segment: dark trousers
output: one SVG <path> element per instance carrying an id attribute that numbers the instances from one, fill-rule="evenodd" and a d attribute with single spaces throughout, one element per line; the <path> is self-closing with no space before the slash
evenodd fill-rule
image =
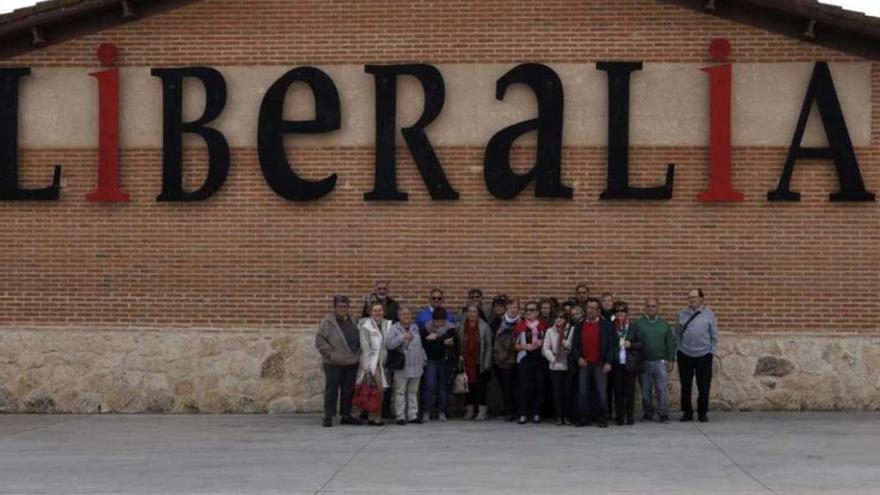
<path id="1" fill-rule="evenodd" d="M 542 358 L 526 358 L 519 362 L 517 367 L 518 371 L 520 395 L 520 402 L 519 406 L 520 416 L 525 416 L 530 418 L 534 415 L 540 415 L 542 406 L 544 401 L 544 385 L 546 377 L 547 362 Z"/>
<path id="2" fill-rule="evenodd" d="M 550 370 L 549 374 L 551 382 L 553 396 L 554 412 L 557 418 L 574 418 L 572 406 L 572 383 L 574 375 L 567 370 Z"/>
<path id="3" fill-rule="evenodd" d="M 324 364 L 325 383 L 324 396 L 324 418 L 333 418 L 336 414 L 338 402 L 340 415 L 344 417 L 351 415 L 353 393 L 358 369 L 358 364 L 344 366 Z"/>
<path id="4" fill-rule="evenodd" d="M 708 413 L 709 398 L 713 368 L 713 356 L 711 353 L 706 355 L 694 358 L 679 352 L 677 353 L 679 373 L 681 385 L 681 408 L 684 413 L 692 416 L 693 412 L 691 399 L 692 391 L 692 384 L 695 376 L 697 385 L 698 393 L 697 405 L 699 414 L 704 414 Z"/>
<path id="5" fill-rule="evenodd" d="M 500 382 L 505 413 L 509 418 L 516 414 L 516 406 L 515 391 L 517 387 L 517 368 L 504 368 L 498 367 L 498 377 Z"/>
<path id="6" fill-rule="evenodd" d="M 607 409 L 607 417 L 610 419 L 615 407 L 615 402 L 614 383 L 613 376 L 609 373 L 606 385 Z"/>
<path id="7" fill-rule="evenodd" d="M 585 368 L 579 368 L 578 383 L 578 389 L 579 415 L 580 419 L 585 420 L 593 419 L 603 421 L 607 418 L 607 383 L 608 377 L 603 371 L 601 366 L 597 364 L 590 364 Z"/>
<path id="8" fill-rule="evenodd" d="M 394 393 L 390 392 L 383 395 L 382 417 L 388 419 L 392 419 L 396 417 L 393 410 L 393 401 Z M 386 370 L 386 375 L 389 380 L 388 387 L 386 387 L 389 391 L 393 391 L 394 387 L 393 370 Z"/>
<path id="9" fill-rule="evenodd" d="M 612 381 L 614 393 L 615 416 L 618 421 L 633 418 L 634 412 L 635 384 L 636 374 L 627 371 L 625 365 L 615 364 L 612 367 Z"/>
<path id="10" fill-rule="evenodd" d="M 466 395 L 466 405 L 486 406 L 487 386 L 491 376 L 491 372 L 488 371 L 478 374 L 477 381 L 468 383 L 468 392 Z"/>

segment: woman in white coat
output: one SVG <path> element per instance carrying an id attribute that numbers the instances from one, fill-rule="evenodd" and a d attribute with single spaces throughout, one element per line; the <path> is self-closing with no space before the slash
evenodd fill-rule
<path id="1" fill-rule="evenodd" d="M 380 394 L 384 395 L 384 389 L 390 385 L 385 373 L 384 366 L 387 354 L 385 339 L 391 322 L 383 318 L 384 308 L 379 302 L 370 306 L 369 317 L 361 319 L 358 324 L 361 348 L 359 367 L 356 380 L 356 384 L 362 384 L 367 378 L 374 380 Z M 381 410 L 368 413 L 368 425 L 380 426 L 384 424 L 381 418 Z"/>

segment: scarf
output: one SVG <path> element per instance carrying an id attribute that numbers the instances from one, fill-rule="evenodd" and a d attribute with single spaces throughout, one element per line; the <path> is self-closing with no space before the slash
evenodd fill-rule
<path id="1" fill-rule="evenodd" d="M 564 342 L 567 336 L 566 333 L 566 329 L 561 329 L 558 327 L 554 327 L 556 330 L 558 336 L 556 348 L 555 352 L 557 356 L 562 356 L 564 348 Z"/>
<path id="2" fill-rule="evenodd" d="M 433 322 L 436 320 L 432 320 L 430 324 L 426 325 L 426 330 L 428 333 L 437 334 L 438 337 L 442 337 L 452 326 L 452 325 L 444 321 L 440 328 L 437 328 L 437 325 Z"/>
<path id="3" fill-rule="evenodd" d="M 542 343 L 540 327 L 541 323 L 542 323 L 540 319 L 537 319 L 532 321 L 525 320 L 525 324 L 531 334 L 531 343 L 540 346 Z"/>
<path id="4" fill-rule="evenodd" d="M 502 322 L 499 326 L 496 336 L 499 336 L 515 326 L 516 323 L 520 320 L 520 316 L 516 316 L 516 317 L 512 319 L 505 313 L 503 316 Z"/>
<path id="5" fill-rule="evenodd" d="M 629 326 L 629 322 L 628 318 L 616 318 L 613 322 L 616 329 L 621 336 L 625 336 Z M 621 329 L 623 331 L 621 334 Z"/>
<path id="6" fill-rule="evenodd" d="M 477 381 L 477 375 L 479 364 L 479 351 L 480 347 L 479 324 L 479 320 L 474 322 L 467 320 L 465 323 L 465 347 L 464 351 L 465 369 L 469 384 Z"/>

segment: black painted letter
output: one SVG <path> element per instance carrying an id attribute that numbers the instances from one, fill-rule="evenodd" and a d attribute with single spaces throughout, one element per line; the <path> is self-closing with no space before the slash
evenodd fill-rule
<path id="1" fill-rule="evenodd" d="M 230 155 L 228 143 L 222 133 L 205 125 L 217 117 L 224 110 L 227 94 L 225 80 L 217 70 L 209 67 L 190 67 L 184 68 L 152 69 L 151 75 L 161 78 L 163 86 L 163 179 L 161 194 L 157 197 L 157 201 L 199 201 L 209 197 L 218 191 L 227 177 L 230 161 Z M 184 191 L 182 173 L 182 149 L 183 133 L 194 133 L 202 137 L 207 145 L 208 153 L 208 170 L 207 177 L 202 187 L 195 191 Z M 206 104 L 204 114 L 194 122 L 182 122 L 183 102 L 183 80 L 188 77 L 195 78 L 203 83 L 206 93 Z"/>
<path id="2" fill-rule="evenodd" d="M 524 84 L 532 88 L 538 103 L 538 118 L 517 123 L 496 133 L 487 144 L 484 161 L 484 177 L 489 192 L 495 197 L 501 199 L 514 199 L 535 178 L 535 196 L 545 198 L 572 198 L 573 190 L 561 183 L 561 161 L 564 95 L 563 86 L 557 74 L 549 67 L 539 64 L 522 64 L 512 69 L 496 82 L 496 100 L 503 100 L 509 85 Z M 510 152 L 513 144 L 518 137 L 537 130 L 537 153 L 535 165 L 525 174 L 516 174 L 510 167 Z"/>
<path id="3" fill-rule="evenodd" d="M 460 195 L 451 187 L 424 130 L 439 115 L 445 100 L 445 88 L 442 76 L 434 66 L 423 64 L 381 66 L 375 65 L 365 65 L 365 71 L 374 75 L 376 87 L 376 120 L 375 181 L 373 191 L 364 194 L 364 199 L 369 201 L 384 200 L 405 201 L 408 197 L 407 193 L 397 190 L 395 154 L 397 77 L 401 75 L 414 76 L 422 85 L 425 96 L 425 105 L 423 113 L 416 123 L 400 130 L 403 136 L 432 198 L 436 200 L 456 200 Z"/>
<path id="4" fill-rule="evenodd" d="M 629 185 L 628 166 L 629 134 L 629 115 L 630 77 L 631 73 L 642 69 L 642 62 L 597 62 L 596 69 L 608 72 L 609 96 L 609 106 L 607 188 L 600 194 L 600 199 L 671 199 L 673 190 L 674 164 L 668 164 L 664 185 L 653 187 L 633 187 Z"/>
<path id="5" fill-rule="evenodd" d="M 323 197 L 334 189 L 337 177 L 333 174 L 319 181 L 304 180 L 295 173 L 288 162 L 284 147 L 284 134 L 301 133 L 321 133 L 340 129 L 340 103 L 337 89 L 331 78 L 325 72 L 313 67 L 299 67 L 289 71 L 271 86 L 265 96 L 260 108 L 258 130 L 258 151 L 261 168 L 268 185 L 280 196 L 291 201 L 309 201 Z M 313 92 L 315 103 L 315 119 L 306 121 L 287 121 L 283 119 L 284 100 L 289 87 L 297 81 L 305 82 Z"/>
<path id="6" fill-rule="evenodd" d="M 60 192 L 59 187 L 61 172 L 61 167 L 56 165 L 54 169 L 52 185 L 41 189 L 21 189 L 18 185 L 18 122 L 19 88 L 20 78 L 31 73 L 30 68 L 2 68 L 0 72 L 0 200 L 58 200 Z"/>
<path id="7" fill-rule="evenodd" d="M 874 201 L 876 196 L 865 189 L 854 150 L 849 135 L 828 65 L 824 62 L 819 62 L 815 65 L 786 161 L 777 189 L 768 193 L 767 197 L 769 201 L 800 201 L 800 193 L 790 191 L 790 183 L 797 158 L 824 158 L 833 160 L 841 190 L 830 195 L 830 201 Z M 802 139 L 812 106 L 814 102 L 818 108 L 829 144 L 828 148 L 801 148 Z"/>

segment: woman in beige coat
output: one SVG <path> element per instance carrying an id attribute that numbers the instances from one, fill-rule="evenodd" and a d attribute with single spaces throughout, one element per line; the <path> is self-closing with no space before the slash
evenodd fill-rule
<path id="1" fill-rule="evenodd" d="M 384 310 L 382 304 L 376 303 L 370 307 L 370 316 L 359 321 L 358 326 L 360 336 L 361 352 L 356 384 L 360 384 L 369 379 L 375 380 L 376 385 L 382 395 L 385 389 L 390 385 L 385 373 L 384 366 L 387 354 L 385 339 L 391 322 L 383 318 Z M 380 426 L 384 424 L 381 418 L 381 410 L 368 413 L 368 425 Z"/>

